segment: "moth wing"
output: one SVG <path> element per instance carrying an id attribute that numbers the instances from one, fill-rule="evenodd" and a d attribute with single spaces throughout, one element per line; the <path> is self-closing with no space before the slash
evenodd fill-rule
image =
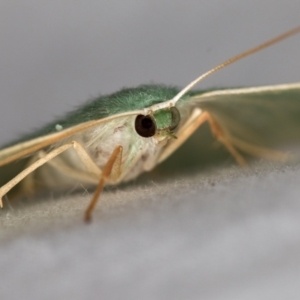
<path id="1" fill-rule="evenodd" d="M 241 141 L 254 146 L 268 148 L 276 148 L 279 150 L 287 150 L 289 146 L 297 146 L 300 142 L 300 82 L 293 84 L 289 84 L 249 88 L 240 88 L 206 92 L 181 101 L 181 105 L 185 105 L 187 100 L 192 107 L 198 107 L 210 114 L 216 121 L 229 138 L 231 143 L 235 146 L 235 141 Z"/>
<path id="2" fill-rule="evenodd" d="M 31 139 L 27 141 L 21 142 L 16 144 L 0 150 L 0 167 L 14 161 L 31 154 L 50 145 L 66 138 L 68 138 L 77 133 L 100 124 L 106 123 L 114 119 L 138 114 L 141 111 L 133 111 L 126 113 L 121 113 L 97 120 L 90 121 L 79 124 L 58 132 L 52 133 L 39 137 Z"/>
<path id="3" fill-rule="evenodd" d="M 124 117 L 131 115 L 135 115 L 141 112 L 139 111 L 130 111 L 132 112 L 118 114 L 107 117 L 102 119 L 85 122 L 60 131 L 24 141 L 0 150 L 0 187 L 14 177 L 21 171 L 29 165 L 32 157 L 34 156 L 36 152 L 62 140 L 67 139 L 70 143 L 70 137 L 72 140 L 72 136 L 89 128 L 96 126 L 100 124 L 107 123 L 117 118 Z"/>

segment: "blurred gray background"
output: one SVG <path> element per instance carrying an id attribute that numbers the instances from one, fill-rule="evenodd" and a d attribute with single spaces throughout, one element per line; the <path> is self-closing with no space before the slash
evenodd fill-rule
<path id="1" fill-rule="evenodd" d="M 175 85 L 182 87 L 202 73 L 228 58 L 291 28 L 299 23 L 299 1 L 130 1 L 123 2 L 114 1 L 2 1 L 0 5 L 1 23 L 0 87 L 1 99 L 0 122 L 0 143 L 2 144 L 49 121 L 89 99 L 99 95 L 114 92 L 125 86 L 130 87 L 148 83 L 161 83 Z M 249 86 L 299 81 L 299 38 L 295 37 L 244 60 L 204 81 L 198 88 L 217 87 Z"/>
<path id="2" fill-rule="evenodd" d="M 300 257 L 299 168 L 260 162 L 247 171 L 228 165 L 207 171 L 162 181 L 152 180 L 109 191 L 104 195 L 102 208 L 96 212 L 94 223 L 87 227 L 82 224 L 82 212 L 89 198 L 88 194 L 46 202 L 20 210 L 9 209 L 0 216 L 1 225 L 0 266 L 2 273 L 1 299 L 67 299 L 188 299 L 299 299 Z M 155 1 L 28 1 L 15 0 L 0 2 L 0 100 L 0 144 L 4 144 L 52 120 L 95 96 L 113 92 L 125 86 L 129 87 L 147 83 L 163 83 L 182 87 L 204 72 L 230 57 L 298 25 L 300 8 L 299 1 Z M 246 86 L 299 82 L 300 65 L 299 55 L 300 43 L 299 36 L 294 37 L 225 69 L 202 82 L 198 88 Z"/>

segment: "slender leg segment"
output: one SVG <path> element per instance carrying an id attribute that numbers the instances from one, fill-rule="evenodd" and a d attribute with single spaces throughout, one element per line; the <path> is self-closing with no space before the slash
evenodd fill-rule
<path id="1" fill-rule="evenodd" d="M 186 122 L 177 134 L 178 136 L 177 140 L 172 140 L 172 142 L 161 154 L 159 158 L 159 162 L 161 162 L 167 158 L 170 155 L 186 141 L 203 123 L 208 122 L 213 135 L 223 144 L 232 155 L 238 163 L 243 166 L 247 165 L 247 163 L 240 153 L 236 149 L 230 141 L 229 137 L 225 133 L 220 126 L 208 112 L 200 110 L 198 107 L 192 113 L 190 118 Z"/>
<path id="2" fill-rule="evenodd" d="M 246 161 L 243 157 L 239 152 L 238 149 L 253 156 L 261 157 L 271 159 L 278 161 L 285 161 L 291 157 L 288 154 L 278 151 L 262 147 L 256 146 L 241 140 L 230 135 L 230 133 L 226 132 L 226 128 L 223 128 L 211 114 L 198 108 L 196 108 L 192 113 L 190 117 L 182 127 L 177 134 L 178 138 L 173 140 L 168 146 L 161 154 L 157 162 L 162 162 L 186 141 L 203 123 L 208 122 L 210 126 L 210 129 L 215 138 L 222 143 L 225 147 L 232 155 L 239 165 L 244 166 L 248 165 Z"/>
<path id="3" fill-rule="evenodd" d="M 159 157 L 158 162 L 159 163 L 163 161 L 168 157 L 186 141 L 198 128 L 199 127 L 208 120 L 208 118 L 207 113 L 198 108 L 195 108 L 188 120 L 186 122 L 178 132 L 176 133 L 177 139 L 172 139 L 172 141 L 164 150 Z"/>
<path id="4" fill-rule="evenodd" d="M 235 159 L 239 165 L 243 166 L 247 166 L 248 165 L 246 161 L 233 145 L 229 138 L 222 128 L 215 120 L 211 115 L 207 113 L 208 117 L 208 122 L 209 122 L 212 133 L 215 137 L 218 140 L 223 144 Z"/>
<path id="5" fill-rule="evenodd" d="M 63 145 L 53 150 L 44 156 L 40 158 L 33 163 L 8 182 L 0 188 L 0 207 L 3 208 L 2 197 L 7 193 L 22 180 L 27 176 L 38 168 L 51 160 L 65 151 L 71 148 L 75 149 L 75 150 L 82 161 L 89 171 L 89 172 L 94 173 L 99 176 L 101 173 L 101 169 L 96 165 L 82 146 L 78 142 L 74 141 L 73 142 Z"/>
<path id="6" fill-rule="evenodd" d="M 242 166 L 249 165 L 246 161 L 238 151 L 238 149 L 253 156 L 270 159 L 277 161 L 284 161 L 288 160 L 291 156 L 289 154 L 263 147 L 257 146 L 234 137 L 224 131 L 217 121 L 210 115 L 209 116 L 208 121 L 210 125 L 211 130 L 213 134 L 227 149 L 233 156 L 238 163 Z"/>
<path id="7" fill-rule="evenodd" d="M 100 195 L 107 180 L 111 174 L 112 173 L 119 174 L 121 173 L 121 169 L 122 153 L 123 147 L 121 146 L 117 146 L 111 155 L 102 172 L 102 174 L 98 185 L 96 189 L 92 199 L 85 213 L 85 221 L 90 223 L 91 219 L 91 215 L 99 199 Z"/>

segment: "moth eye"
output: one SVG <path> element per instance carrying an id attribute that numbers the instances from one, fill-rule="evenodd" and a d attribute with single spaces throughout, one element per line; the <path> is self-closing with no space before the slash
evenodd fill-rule
<path id="1" fill-rule="evenodd" d="M 143 137 L 151 137 L 155 135 L 156 129 L 156 125 L 152 117 L 143 115 L 139 115 L 136 117 L 135 124 L 135 129 L 138 134 Z"/>
<path id="2" fill-rule="evenodd" d="M 169 129 L 172 131 L 173 130 L 177 127 L 179 123 L 181 118 L 179 110 L 175 107 L 171 107 L 172 120 L 172 121 L 171 125 Z"/>

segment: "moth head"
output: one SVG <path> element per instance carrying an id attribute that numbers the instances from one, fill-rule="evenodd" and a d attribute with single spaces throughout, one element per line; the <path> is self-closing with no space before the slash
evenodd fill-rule
<path id="1" fill-rule="evenodd" d="M 175 107 L 161 109 L 149 114 L 145 115 L 140 114 L 136 116 L 135 123 L 135 129 L 138 134 L 143 137 L 147 138 L 155 136 L 168 137 L 174 137 L 174 130 L 178 127 L 180 120 L 180 114 L 178 109 L 174 106 Z"/>

